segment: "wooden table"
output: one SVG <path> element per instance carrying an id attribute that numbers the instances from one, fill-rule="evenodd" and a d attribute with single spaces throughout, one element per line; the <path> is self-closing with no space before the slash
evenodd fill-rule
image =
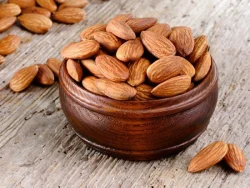
<path id="1" fill-rule="evenodd" d="M 226 187 L 250 188 L 250 160 L 248 160 L 245 172 L 238 174 L 221 164 L 215 166 L 201 173 L 191 174 L 187 172 L 188 163 L 195 154 L 208 143 L 219 140 L 237 144 L 244 150 L 246 157 L 250 158 L 250 24 L 250 0 L 215 0 L 211 1 L 185 0 L 174 1 L 170 0 L 147 1 L 141 0 L 113 0 L 109 1 L 91 0 L 89 6 L 85 9 L 87 13 L 87 19 L 79 24 L 67 25 L 54 23 L 53 27 L 46 35 L 38 35 L 32 34 L 16 26 L 0 34 L 0 38 L 10 34 L 18 34 L 22 39 L 22 44 L 16 52 L 8 56 L 5 63 L 0 66 L 0 117 L 0 187 L 111 187 Z M 60 57 L 59 52 L 62 47 L 71 41 L 78 40 L 80 31 L 84 28 L 93 24 L 107 22 L 112 16 L 123 12 L 130 12 L 139 17 L 146 16 L 158 17 L 159 22 L 168 22 L 171 26 L 186 25 L 192 27 L 195 35 L 204 34 L 208 36 L 211 52 L 217 64 L 220 73 L 219 90 L 219 99 L 217 107 L 208 128 L 195 144 L 177 155 L 172 157 L 150 162 L 133 162 L 116 159 L 87 148 L 83 142 L 73 133 L 61 109 L 58 94 L 58 82 L 51 87 L 30 86 L 24 93 L 14 93 L 9 90 L 8 83 L 14 72 L 24 66 L 39 63 L 45 63 L 48 57 Z"/>

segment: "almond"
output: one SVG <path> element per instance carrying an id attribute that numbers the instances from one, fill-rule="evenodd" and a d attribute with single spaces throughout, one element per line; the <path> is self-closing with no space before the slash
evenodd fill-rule
<path id="1" fill-rule="evenodd" d="M 207 41 L 207 39 L 205 35 L 204 35 L 197 37 L 194 42 L 194 48 L 192 52 L 189 56 L 189 60 L 191 63 L 195 63 L 207 50 L 208 46 Z"/>
<path id="2" fill-rule="evenodd" d="M 20 22 L 20 24 L 28 30 L 34 33 L 40 34 L 44 34 L 44 33 L 48 32 L 48 31 L 52 26 L 52 21 L 47 17 L 43 15 L 39 14 L 30 13 L 28 14 L 24 14 L 18 17 L 18 19 Z"/>
<path id="3" fill-rule="evenodd" d="M 142 101 L 155 99 L 153 95 L 152 96 L 151 92 L 153 89 L 153 87 L 149 85 L 145 84 L 143 84 L 136 86 L 136 88 L 137 92 L 133 99 L 136 100 Z"/>
<path id="4" fill-rule="evenodd" d="M 99 79 L 93 76 L 88 76 L 86 77 L 82 80 L 82 84 L 85 89 L 95 94 L 102 95 L 104 95 L 97 87 L 95 83 L 96 79 L 97 80 Z"/>
<path id="5" fill-rule="evenodd" d="M 231 168 L 237 172 L 243 172 L 245 168 L 246 164 L 246 159 L 243 152 L 237 145 L 233 144 L 228 144 L 228 149 L 227 153 L 224 158 L 226 162 Z"/>
<path id="6" fill-rule="evenodd" d="M 125 83 L 119 83 L 113 82 L 109 80 L 105 79 L 99 79 L 95 81 L 95 83 L 98 89 L 104 94 L 109 97 L 113 99 L 120 100 L 128 100 L 133 98 L 136 94 L 136 89 L 132 87 Z"/>
<path id="7" fill-rule="evenodd" d="M 59 73 L 61 64 L 62 62 L 56 58 L 49 58 L 46 63 L 46 64 L 52 71 L 57 78 L 59 77 Z"/>
<path id="8" fill-rule="evenodd" d="M 131 86 L 136 86 L 142 84 L 146 79 L 146 73 L 147 69 L 150 65 L 150 61 L 144 58 L 141 58 L 135 62 L 131 62 L 129 65 L 129 77 L 127 81 Z"/>
<path id="9" fill-rule="evenodd" d="M 0 65 L 5 62 L 5 58 L 1 55 L 0 56 Z"/>
<path id="10" fill-rule="evenodd" d="M 154 32 L 160 35 L 164 35 L 162 36 L 167 37 L 170 35 L 171 31 L 171 26 L 170 28 L 169 24 L 162 24 L 156 23 L 156 24 L 146 30 L 149 31 Z"/>
<path id="11" fill-rule="evenodd" d="M 40 84 L 42 85 L 49 86 L 47 85 L 52 85 L 54 82 L 54 75 L 53 73 L 47 65 L 41 64 L 37 64 L 39 69 L 38 68 L 38 72 L 35 78 L 35 81 Z"/>
<path id="12" fill-rule="evenodd" d="M 65 8 L 53 13 L 52 17 L 53 19 L 54 20 L 58 22 L 69 24 L 77 23 L 83 20 L 84 20 L 85 16 L 86 16 L 85 11 L 79 8 L 75 8 L 69 7 L 70 8 Z"/>
<path id="13" fill-rule="evenodd" d="M 42 7 L 50 11 L 51 12 L 53 12 L 57 10 L 57 6 L 54 0 L 36 0 L 37 3 Z"/>
<path id="14" fill-rule="evenodd" d="M 98 53 L 95 54 L 95 58 L 96 57 L 100 55 L 107 55 L 107 53 L 100 49 L 98 52 Z"/>
<path id="15" fill-rule="evenodd" d="M 121 62 L 115 58 L 111 56 L 107 55 L 101 55 L 96 57 L 96 64 L 102 74 L 108 79 L 115 82 L 120 82 L 125 81 L 128 79 L 129 75 L 129 71 L 127 67 Z"/>
<path id="16" fill-rule="evenodd" d="M 61 4 L 67 1 L 65 0 L 54 0 L 58 3 Z"/>
<path id="17" fill-rule="evenodd" d="M 157 21 L 157 19 L 155 18 L 146 17 L 144 18 L 133 18 L 128 20 L 127 23 L 132 29 L 135 33 L 138 33 L 147 29 L 150 27 L 152 27 Z"/>
<path id="18" fill-rule="evenodd" d="M 100 46 L 98 42 L 93 40 L 84 40 L 84 41 L 73 43 L 70 44 L 64 47 L 61 52 L 61 56 L 64 58 L 69 59 L 86 59 L 91 57 L 96 54 L 99 50 Z"/>
<path id="19" fill-rule="evenodd" d="M 13 53 L 19 46 L 21 42 L 21 41 L 20 37 L 19 37 L 15 35 L 9 35 L 5 37 L 0 40 L 0 55 L 7 55 Z"/>
<path id="20" fill-rule="evenodd" d="M 195 86 L 193 82 L 192 81 L 188 89 L 186 90 L 188 91 L 192 90 Z"/>
<path id="21" fill-rule="evenodd" d="M 19 6 L 15 4 L 11 3 L 6 3 L 8 4 L 1 4 L 0 7 L 0 19 L 4 18 L 5 17 L 11 17 L 19 15 L 21 12 L 21 10 Z"/>
<path id="22" fill-rule="evenodd" d="M 172 77 L 179 75 L 183 68 L 183 64 L 184 58 L 182 58 L 178 56 L 168 56 L 170 57 L 165 57 L 160 59 L 156 61 L 148 67 L 147 71 L 147 75 L 150 81 L 154 83 L 160 83 Z"/>
<path id="23" fill-rule="evenodd" d="M 180 73 L 181 74 L 190 76 L 192 78 L 195 74 L 195 69 L 193 65 L 187 60 L 183 58 L 182 57 L 183 68 Z"/>
<path id="24" fill-rule="evenodd" d="M 151 31 L 142 31 L 141 34 L 141 39 L 143 43 L 149 52 L 153 54 L 155 57 L 160 58 L 168 56 L 175 55 L 176 51 L 175 47 L 171 42 L 170 40 L 163 36 L 158 34 Z"/>
<path id="25" fill-rule="evenodd" d="M 120 60 L 124 62 L 132 61 L 136 61 L 137 60 L 143 55 L 144 51 L 143 45 L 142 44 L 140 40 L 136 39 L 132 40 L 130 40 L 122 44 L 118 49 L 116 53 L 116 57 Z"/>
<path id="26" fill-rule="evenodd" d="M 44 8 L 40 7 L 39 7 L 33 6 L 35 7 L 30 7 L 22 9 L 22 14 L 27 14 L 31 13 L 44 15 L 45 16 L 49 18 L 51 16 L 51 12 Z"/>
<path id="27" fill-rule="evenodd" d="M 122 21 L 125 22 L 131 19 L 132 19 L 133 15 L 131 14 L 120 14 L 116 15 L 113 19 L 112 17 L 112 20 Z"/>
<path id="28" fill-rule="evenodd" d="M 114 35 L 112 33 L 100 31 L 101 32 L 97 32 L 93 33 L 93 36 L 95 40 L 99 42 L 101 46 L 107 50 L 107 51 L 111 53 L 115 51 L 120 47 L 122 43 L 120 39 L 119 39 Z"/>
<path id="29" fill-rule="evenodd" d="M 208 73 L 210 69 L 211 65 L 212 62 L 210 53 L 208 52 L 205 53 L 205 54 L 200 57 L 198 61 L 195 65 L 195 72 L 194 81 L 199 81 L 203 79 Z"/>
<path id="30" fill-rule="evenodd" d="M 183 93 L 186 92 L 189 87 L 191 83 L 191 79 L 189 76 L 185 75 L 180 75 L 182 76 L 177 76 L 169 79 L 164 82 L 163 82 L 155 87 L 152 91 L 151 93 L 155 96 L 158 97 L 170 97 L 178 95 Z"/>
<path id="31" fill-rule="evenodd" d="M 221 141 L 217 141 L 210 144 L 197 153 L 191 161 L 188 167 L 188 172 L 192 172 L 192 173 L 201 171 L 206 169 L 216 164 L 222 160 L 227 153 L 228 149 L 228 148 L 227 144 Z"/>
<path id="32" fill-rule="evenodd" d="M 106 31 L 106 26 L 108 25 L 104 24 L 98 24 L 94 25 L 90 27 L 85 29 L 81 32 L 80 36 L 82 40 L 88 39 L 90 39 L 88 40 L 93 39 L 93 34 L 96 32 L 102 31 Z"/>
<path id="33" fill-rule="evenodd" d="M 7 17 L 0 19 L 0 32 L 2 32 L 8 29 L 15 23 L 16 19 L 16 17 Z"/>
<path id="34" fill-rule="evenodd" d="M 193 51 L 194 47 L 194 40 L 191 28 L 187 27 L 178 27 L 174 29 L 173 29 L 169 37 L 170 41 L 175 45 L 177 51 L 181 56 L 185 57 L 187 56 Z"/>
<path id="35" fill-rule="evenodd" d="M 36 4 L 35 0 L 8 0 L 9 3 L 17 4 L 20 8 L 24 8 L 31 7 L 35 6 Z"/>
<path id="36" fill-rule="evenodd" d="M 12 78 L 11 77 L 10 84 L 10 89 L 16 92 L 18 92 L 22 91 L 28 87 L 34 79 L 37 74 L 38 70 L 38 66 L 37 65 L 33 65 L 28 67 L 23 68 L 16 72 Z"/>
<path id="37" fill-rule="evenodd" d="M 85 59 L 87 60 L 81 60 L 82 65 L 91 73 L 95 76 L 99 78 L 104 78 L 103 74 L 101 73 L 94 60 L 90 59 Z"/>
<path id="38" fill-rule="evenodd" d="M 135 33 L 134 32 L 126 22 L 114 20 L 111 20 L 108 24 L 106 28 L 107 31 L 112 33 L 116 36 L 122 39 L 127 40 L 135 39 L 136 37 Z"/>
<path id="39" fill-rule="evenodd" d="M 86 0 L 65 0 L 65 2 L 60 5 L 58 9 L 59 10 L 70 7 L 79 8 L 83 8 L 88 5 L 88 1 Z"/>
<path id="40" fill-rule="evenodd" d="M 67 62 L 66 66 L 68 73 L 71 77 L 73 79 L 78 82 L 80 82 L 82 79 L 83 75 L 83 71 L 81 66 L 78 62 L 71 59 L 68 59 Z"/>

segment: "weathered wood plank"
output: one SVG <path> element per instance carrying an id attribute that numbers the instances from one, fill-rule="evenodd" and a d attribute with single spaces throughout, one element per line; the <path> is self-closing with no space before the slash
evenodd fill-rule
<path id="1" fill-rule="evenodd" d="M 87 14 L 87 19 L 79 24 L 72 25 L 54 24 L 52 30 L 45 35 L 34 35 L 15 26 L 6 32 L 0 34 L 0 38 L 10 33 L 20 35 L 23 41 L 18 51 L 6 57 L 6 62 L 0 66 L 0 97 L 0 187 L 127 187 L 235 187 L 248 188 L 250 184 L 250 178 L 249 159 L 246 171 L 238 175 L 222 165 L 218 165 L 206 171 L 196 174 L 189 174 L 186 170 L 188 164 L 193 155 L 210 142 L 217 140 L 222 140 L 238 144 L 244 151 L 248 159 L 250 155 L 250 73 L 250 65 L 249 61 L 250 53 L 250 1 L 244 0 L 184 1 L 146 1 L 140 0 L 136 1 L 130 0 L 112 1 L 90 0 L 90 5 L 86 8 Z M 17 94 L 10 92 L 7 85 L 13 73 L 21 67 L 36 63 L 44 63 L 48 57 L 60 57 L 59 52 L 63 45 L 71 41 L 77 41 L 81 30 L 90 24 L 106 22 L 113 16 L 121 12 L 131 12 L 136 16 L 153 16 L 158 18 L 160 22 L 167 22 L 171 25 L 187 25 L 194 29 L 195 35 L 204 34 L 208 36 L 212 54 L 217 64 L 220 74 L 220 84 L 219 101 L 214 115 L 208 129 L 193 146 L 175 156 L 151 162 L 133 162 L 116 159 L 106 156 L 87 148 L 71 130 L 62 112 L 58 96 L 58 84 L 48 88 L 44 88 L 37 86 L 32 86 L 23 93 Z"/>

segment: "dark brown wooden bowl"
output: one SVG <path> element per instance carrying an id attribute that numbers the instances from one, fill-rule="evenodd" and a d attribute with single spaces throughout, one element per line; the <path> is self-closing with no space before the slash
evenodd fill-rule
<path id="1" fill-rule="evenodd" d="M 61 66 L 59 79 L 60 81 L 60 99 L 63 110 L 69 122 L 78 136 L 80 136 L 85 143 L 95 149 L 106 154 L 130 160 L 152 160 L 161 158 L 168 155 L 176 153 L 186 148 L 196 141 L 199 136 L 205 131 L 216 106 L 218 94 L 218 74 L 214 61 L 208 74 L 203 81 L 192 90 L 180 95 L 174 97 L 162 99 L 145 101 L 118 101 L 91 93 L 86 90 L 75 83 L 68 74 L 65 65 L 65 60 Z"/>

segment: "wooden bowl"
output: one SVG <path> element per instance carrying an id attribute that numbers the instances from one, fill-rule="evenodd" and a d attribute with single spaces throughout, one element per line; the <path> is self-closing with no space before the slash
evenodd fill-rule
<path id="1" fill-rule="evenodd" d="M 176 153 L 186 148 L 196 141 L 199 136 L 205 131 L 216 106 L 218 94 L 218 74 L 214 61 L 207 76 L 192 90 L 178 96 L 162 99 L 143 101 L 119 101 L 93 94 L 74 82 L 68 74 L 66 68 L 66 62 L 64 61 L 61 66 L 59 79 L 60 81 L 60 99 L 63 110 L 69 122 L 78 136 L 88 145 L 101 152 L 113 156 L 130 160 L 153 160 L 161 158 L 168 155 Z"/>

